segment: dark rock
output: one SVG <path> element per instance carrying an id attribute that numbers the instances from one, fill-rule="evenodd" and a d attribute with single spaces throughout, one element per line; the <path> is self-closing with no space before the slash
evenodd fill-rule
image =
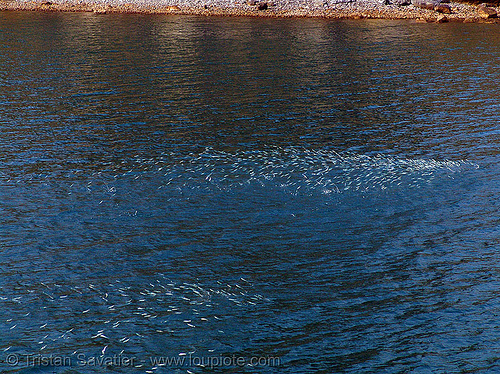
<path id="1" fill-rule="evenodd" d="M 480 6 L 478 6 L 478 12 L 480 17 L 484 19 L 495 18 L 497 17 L 497 13 L 496 10 L 490 7 Z"/>
<path id="2" fill-rule="evenodd" d="M 261 2 L 257 4 L 257 9 L 260 10 L 264 10 L 268 9 L 268 5 L 267 2 Z"/>
<path id="3" fill-rule="evenodd" d="M 247 3 L 248 5 L 253 6 L 257 5 L 258 4 L 258 0 L 248 0 Z"/>
<path id="4" fill-rule="evenodd" d="M 434 10 L 440 13 L 447 14 L 451 14 L 451 8 L 449 5 L 443 4 L 439 4 L 434 7 Z"/>

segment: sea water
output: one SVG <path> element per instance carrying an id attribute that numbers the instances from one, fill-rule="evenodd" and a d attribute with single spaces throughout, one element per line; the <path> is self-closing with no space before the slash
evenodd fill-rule
<path id="1" fill-rule="evenodd" d="M 494 24 L 418 24 L 406 21 L 347 21 L 192 17 L 5 12 L 0 15 L 0 370 L 6 373 L 308 373 L 493 372 L 499 369 L 500 280 L 499 145 L 499 31 Z"/>

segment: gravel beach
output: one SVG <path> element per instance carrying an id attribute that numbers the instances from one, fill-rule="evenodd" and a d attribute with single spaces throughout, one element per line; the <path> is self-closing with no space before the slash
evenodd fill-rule
<path id="1" fill-rule="evenodd" d="M 497 13 L 500 9 L 491 4 L 474 5 L 454 2 L 448 3 L 448 0 L 388 0 L 286 0 L 263 1 L 242 0 L 0 0 L 0 9 L 6 11 L 11 10 L 93 12 L 97 14 L 110 13 L 143 13 L 176 14 L 215 16 L 276 17 L 282 18 L 297 17 L 314 17 L 338 19 L 406 19 L 418 22 L 435 22 L 442 23 L 451 21 L 460 22 L 481 22 L 500 23 L 497 17 Z"/>

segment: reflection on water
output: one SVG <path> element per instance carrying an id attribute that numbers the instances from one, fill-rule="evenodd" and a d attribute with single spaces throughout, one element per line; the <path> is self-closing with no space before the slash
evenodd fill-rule
<path id="1" fill-rule="evenodd" d="M 496 100 L 499 50 L 492 25 L 440 25 L 385 21 L 266 20 L 183 17 L 8 12 L 0 15 L 0 257 L 0 367 L 2 372 L 92 373 L 97 372 L 195 373 L 210 372 L 284 373 L 441 372 L 496 371 L 500 347 L 495 331 L 500 307 L 496 298 L 499 289 L 498 180 Z M 224 357 L 241 358 L 243 363 L 221 362 Z"/>

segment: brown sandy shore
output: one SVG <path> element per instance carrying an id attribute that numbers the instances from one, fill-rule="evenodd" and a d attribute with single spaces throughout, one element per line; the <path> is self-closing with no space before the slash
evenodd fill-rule
<path id="1" fill-rule="evenodd" d="M 359 0 L 348 2 L 342 2 L 331 0 L 276 0 L 272 1 L 232 0 L 0 0 L 0 10 L 9 11 L 17 11 L 21 10 L 38 11 L 93 12 L 98 14 L 107 13 L 144 13 L 190 15 L 264 17 L 279 18 L 302 17 L 337 19 L 403 19 L 414 20 L 418 22 L 479 22 L 500 23 L 496 14 L 500 9 L 491 4 L 481 5 L 480 6 L 454 2 L 443 4 L 445 8 L 432 7 L 428 9 L 410 4 L 409 0 L 398 0 L 394 3 L 387 0 Z"/>

